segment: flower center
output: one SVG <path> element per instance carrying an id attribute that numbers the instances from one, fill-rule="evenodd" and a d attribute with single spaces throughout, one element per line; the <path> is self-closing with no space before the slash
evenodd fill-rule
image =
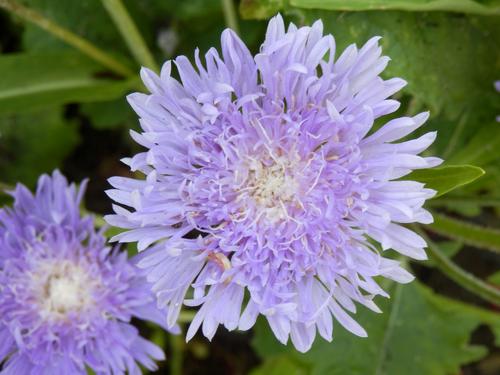
<path id="1" fill-rule="evenodd" d="M 40 268 L 34 273 L 32 281 L 35 287 L 35 292 L 40 308 L 41 313 L 44 318 L 59 319 L 64 319 L 69 312 L 78 312 L 87 310 L 95 304 L 93 293 L 99 285 L 99 281 L 91 277 L 86 270 L 79 265 L 66 260 L 60 261 L 48 261 L 42 264 Z"/>
<path id="2" fill-rule="evenodd" d="M 276 222 L 288 218 L 287 204 L 296 200 L 299 184 L 294 173 L 298 164 L 283 157 L 275 158 L 275 159 L 267 165 L 260 161 L 253 159 L 249 164 L 247 172 L 246 186 L 245 190 L 270 222 Z"/>

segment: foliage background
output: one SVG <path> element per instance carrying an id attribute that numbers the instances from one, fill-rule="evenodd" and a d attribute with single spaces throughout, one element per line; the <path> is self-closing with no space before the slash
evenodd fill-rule
<path id="1" fill-rule="evenodd" d="M 169 358 L 157 373 L 186 374 L 420 374 L 500 374 L 500 368 L 500 229 L 500 124 L 494 120 L 500 112 L 500 95 L 492 86 L 500 76 L 500 0 L 243 0 L 234 2 L 223 0 L 91 0 L 69 1 L 47 0 L 0 1 L 0 180 L 7 188 L 19 181 L 32 187 L 39 174 L 58 168 L 75 181 L 91 177 L 85 208 L 99 215 L 110 211 L 110 204 L 103 192 L 108 186 L 105 179 L 113 175 L 130 173 L 118 160 L 139 150 L 131 140 L 127 130 L 137 128 L 137 120 L 124 99 L 127 92 L 144 89 L 137 77 L 139 64 L 152 66 L 181 54 L 191 57 L 196 46 L 203 52 L 212 46 L 218 47 L 220 34 L 227 24 L 235 26 L 252 51 L 256 52 L 264 36 L 267 19 L 279 11 L 290 21 L 303 26 L 321 17 L 327 31 L 335 36 L 338 52 L 353 42 L 360 45 L 374 35 L 381 35 L 384 51 L 392 60 L 384 75 L 402 77 L 410 83 L 397 98 L 404 103 L 396 115 L 413 114 L 426 109 L 431 109 L 431 119 L 421 132 L 438 129 L 438 138 L 430 153 L 447 159 L 444 167 L 435 173 L 423 173 L 414 177 L 447 194 L 428 202 L 436 216 L 436 222 L 424 230 L 430 241 L 430 261 L 408 264 L 418 278 L 416 282 L 403 286 L 385 282 L 392 299 L 378 301 L 384 313 L 379 315 L 360 309 L 356 315 L 369 333 L 368 339 L 353 337 L 336 324 L 333 344 L 318 338 L 309 354 L 301 354 L 276 342 L 265 322 L 260 322 L 252 333 L 219 331 L 211 344 L 199 336 L 186 345 L 181 337 L 171 337 L 151 326 L 140 326 L 144 333 L 165 348 Z M 105 64 L 84 47 L 80 49 L 56 36 L 58 27 L 84 39 L 118 64 Z M 144 41 L 130 39 L 135 33 L 125 22 L 123 34 L 115 20 L 125 20 L 120 4 L 133 21 Z M 37 17 L 50 20 L 55 27 L 44 30 L 36 25 Z M 192 314 L 187 310 L 182 317 L 186 322 Z M 8 203 L 8 197 L 1 196 L 2 203 Z"/>

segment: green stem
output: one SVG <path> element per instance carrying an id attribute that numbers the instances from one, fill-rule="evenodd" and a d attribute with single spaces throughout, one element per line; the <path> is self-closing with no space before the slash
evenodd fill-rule
<path id="1" fill-rule="evenodd" d="M 449 155 L 455 150 L 456 145 L 458 142 L 467 122 L 468 116 L 468 111 L 464 111 L 461 116 L 456 127 L 455 128 L 445 150 L 443 154 L 443 158 L 448 159 Z"/>
<path id="2" fill-rule="evenodd" d="M 182 366 L 183 368 L 183 355 L 184 343 L 182 335 L 177 335 L 171 334 L 170 337 L 171 355 L 169 359 L 170 371 L 170 375 L 182 375 L 183 373 Z"/>
<path id="3" fill-rule="evenodd" d="M 403 284 L 396 284 L 394 293 L 391 297 L 392 302 L 387 325 L 384 330 L 383 339 L 381 344 L 376 366 L 374 366 L 375 370 L 375 375 L 386 374 L 384 364 L 387 363 L 387 358 L 389 354 L 390 346 L 390 342 L 395 328 L 398 324 L 398 316 L 401 304 L 401 297 L 403 290 Z"/>
<path id="4" fill-rule="evenodd" d="M 500 306 L 500 290 L 484 282 L 468 272 L 464 270 L 453 262 L 443 254 L 437 244 L 430 240 L 430 238 L 421 230 L 417 229 L 417 231 L 426 241 L 428 245 L 428 252 L 435 263 L 440 270 L 451 279 L 460 285 L 464 288 L 488 301 Z"/>
<path id="5" fill-rule="evenodd" d="M 82 211 L 82 215 L 92 215 L 94 218 L 94 223 L 95 227 L 100 228 L 106 226 L 110 227 L 104 219 L 103 216 L 95 213 L 90 212 L 85 210 L 80 210 Z"/>
<path id="6" fill-rule="evenodd" d="M 36 25 L 62 40 L 103 65 L 122 76 L 130 76 L 134 74 L 129 68 L 85 39 L 62 27 L 50 20 L 46 18 L 35 10 L 26 7 L 13 0 L 0 0 L 0 7 L 9 11 L 21 18 Z"/>
<path id="7" fill-rule="evenodd" d="M 100 0 L 120 32 L 130 51 L 138 63 L 157 72 L 160 71 L 152 55 L 143 38 L 129 14 L 122 1 L 123 0 Z"/>
<path id="8" fill-rule="evenodd" d="M 428 226 L 428 230 L 475 247 L 482 248 L 495 252 L 500 253 L 500 230 L 487 227 L 485 227 L 460 220 L 432 211 L 434 222 Z"/>
<path id="9" fill-rule="evenodd" d="M 14 186 L 1 182 L 0 183 L 0 193 L 2 194 L 6 194 L 7 191 L 12 191 L 16 188 Z"/>
<path id="10" fill-rule="evenodd" d="M 188 310 L 181 310 L 180 315 L 179 313 L 178 323 L 190 323 L 193 319 L 196 314 L 196 311 Z"/>
<path id="11" fill-rule="evenodd" d="M 222 2 L 222 6 L 225 20 L 227 27 L 231 28 L 232 30 L 238 34 L 239 34 L 239 30 L 238 19 L 233 0 L 221 0 Z"/>

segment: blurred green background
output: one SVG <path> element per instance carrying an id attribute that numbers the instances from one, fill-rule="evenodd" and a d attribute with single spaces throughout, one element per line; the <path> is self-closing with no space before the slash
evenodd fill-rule
<path id="1" fill-rule="evenodd" d="M 138 126 L 137 118 L 125 101 L 126 93 L 144 90 L 137 73 L 141 64 L 155 69 L 168 59 L 183 54 L 191 58 L 196 47 L 205 52 L 212 46 L 219 48 L 220 32 L 229 25 L 235 29 L 253 52 L 257 52 L 269 18 L 279 12 L 297 25 L 309 25 L 321 17 L 327 33 L 333 33 L 339 52 L 353 42 L 359 46 L 375 35 L 381 35 L 385 54 L 392 59 L 383 77 L 403 77 L 409 84 L 397 97 L 403 104 L 396 115 L 413 114 L 429 109 L 432 117 L 421 131 L 438 130 L 438 138 L 429 153 L 446 159 L 445 167 L 434 174 L 414 177 L 439 187 L 440 191 L 454 190 L 428 202 L 437 220 L 424 231 L 430 242 L 430 260 L 408 264 L 419 280 L 405 286 L 384 282 L 392 299 L 378 301 L 384 313 L 379 316 L 360 307 L 356 317 L 370 333 L 366 340 L 350 335 L 337 324 L 332 344 L 318 338 L 311 351 L 304 355 L 278 343 L 265 323 L 260 322 L 252 333 L 227 332 L 220 328 L 212 343 L 199 336 L 185 345 L 183 337 L 172 337 L 151 326 L 140 326 L 144 333 L 165 348 L 169 360 L 161 364 L 160 374 L 349 374 L 400 375 L 500 374 L 500 145 L 500 124 L 495 119 L 500 113 L 500 93 L 495 92 L 494 81 L 500 79 L 500 0 L 243 0 L 239 1 L 217 0 L 69 0 L 0 0 L 0 182 L 5 188 L 19 181 L 32 187 L 39 175 L 59 167 L 72 181 L 91 178 L 85 207 L 98 215 L 110 212 L 110 204 L 103 192 L 110 176 L 129 173 L 119 160 L 140 150 L 127 133 Z M 192 315 L 188 310 L 182 315 L 184 325 Z M 3 203 L 9 203 L 8 197 L 0 196 Z"/>

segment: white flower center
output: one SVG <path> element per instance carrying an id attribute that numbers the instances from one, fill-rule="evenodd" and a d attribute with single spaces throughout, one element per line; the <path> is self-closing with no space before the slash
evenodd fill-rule
<path id="1" fill-rule="evenodd" d="M 42 317 L 52 319 L 64 319 L 68 312 L 78 312 L 87 310 L 95 304 L 93 293 L 100 285 L 100 281 L 90 276 L 86 270 L 79 265 L 66 260 L 64 261 L 47 261 L 42 264 L 32 276 L 34 289 Z"/>
<path id="2" fill-rule="evenodd" d="M 289 216 L 287 211 L 286 204 L 295 200 L 298 190 L 299 184 L 294 175 L 294 171 L 297 167 L 297 163 L 291 161 L 283 157 L 275 159 L 273 164 L 268 166 L 257 160 L 252 160 L 248 167 L 248 173 L 244 191 L 248 191 L 249 196 L 251 196 L 269 221 L 274 222 L 286 219 Z"/>

